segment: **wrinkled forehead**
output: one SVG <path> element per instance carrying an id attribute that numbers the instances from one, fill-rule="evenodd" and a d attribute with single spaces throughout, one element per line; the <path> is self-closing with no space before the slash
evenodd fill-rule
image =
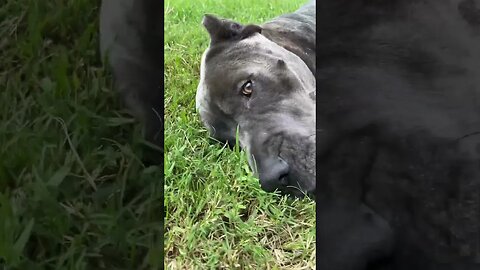
<path id="1" fill-rule="evenodd" d="M 260 34 L 255 34 L 248 38 L 235 42 L 227 42 L 215 45 L 207 50 L 204 61 L 204 67 L 206 70 L 205 76 L 214 76 L 218 73 L 222 74 L 226 72 L 235 72 L 240 73 L 243 71 L 254 72 L 269 70 L 271 69 L 272 65 L 276 60 L 280 59 L 284 60 L 289 58 L 290 53 L 275 43 L 269 40 Z"/>
<path id="2" fill-rule="evenodd" d="M 314 87 L 315 84 L 313 75 L 307 66 L 299 57 L 275 43 L 260 34 L 255 34 L 245 39 L 233 42 L 224 42 L 216 44 L 208 48 L 202 56 L 200 68 L 200 79 L 196 97 L 197 109 L 206 108 L 213 99 L 217 100 L 228 94 L 228 88 L 234 86 L 250 77 L 254 77 L 258 75 L 274 79 L 279 76 L 285 76 L 289 74 L 295 78 L 305 86 L 309 85 Z M 285 65 L 280 68 L 278 64 L 278 60 L 284 61 Z"/>

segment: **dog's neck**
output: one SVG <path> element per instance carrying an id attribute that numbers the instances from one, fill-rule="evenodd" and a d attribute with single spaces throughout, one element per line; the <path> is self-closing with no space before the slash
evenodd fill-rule
<path id="1" fill-rule="evenodd" d="M 262 35 L 300 57 L 306 64 L 313 74 L 315 74 L 316 66 L 316 55 L 315 16 L 308 18 L 304 14 L 292 13 L 277 18 L 262 25 Z M 305 29 L 311 29 L 311 31 L 305 31 Z"/>

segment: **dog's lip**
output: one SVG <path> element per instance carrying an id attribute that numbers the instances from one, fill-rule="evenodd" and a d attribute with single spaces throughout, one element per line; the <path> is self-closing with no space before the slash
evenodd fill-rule
<path id="1" fill-rule="evenodd" d="M 315 195 L 315 190 L 314 188 L 310 189 L 301 189 L 300 187 L 292 185 L 286 185 L 280 189 L 278 190 L 282 193 L 280 194 L 292 196 L 300 198 L 303 198 L 307 196 L 310 197 L 314 197 Z"/>
<path id="2" fill-rule="evenodd" d="M 307 174 L 300 173 L 296 170 L 292 170 L 285 180 L 286 180 L 287 184 L 283 186 L 285 187 L 287 193 L 291 193 L 298 197 L 313 196 L 316 191 L 316 175 L 307 173 Z"/>
<path id="3" fill-rule="evenodd" d="M 285 175 L 281 177 L 279 181 L 280 181 L 280 184 L 284 185 L 282 186 L 287 186 L 288 184 L 288 177 L 289 176 Z"/>

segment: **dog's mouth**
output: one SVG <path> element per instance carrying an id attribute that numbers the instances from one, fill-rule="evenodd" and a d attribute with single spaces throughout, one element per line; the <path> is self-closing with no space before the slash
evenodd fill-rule
<path id="1" fill-rule="evenodd" d="M 308 142 L 304 140 L 295 140 L 295 142 L 282 143 L 281 150 L 279 156 L 287 162 L 290 168 L 289 173 L 280 180 L 285 188 L 285 192 L 293 195 L 296 197 L 314 196 L 316 188 L 315 153 L 315 141 L 311 140 Z"/>
<path id="2" fill-rule="evenodd" d="M 293 177 L 289 177 L 290 179 L 284 181 L 287 181 L 287 185 L 285 186 L 285 190 L 284 192 L 299 198 L 308 197 L 314 197 L 316 185 L 315 184 L 315 175 L 311 175 L 307 178 L 302 179 L 304 180 L 298 181 L 300 179 L 294 179 Z"/>
<path id="3" fill-rule="evenodd" d="M 313 198 L 316 190 L 316 180 L 314 164 L 313 163 L 313 168 L 310 166 L 303 166 L 304 164 L 300 165 L 297 160 L 296 164 L 295 162 L 290 163 L 289 167 L 290 167 L 289 171 L 278 179 L 278 185 L 276 189 L 280 194 L 292 197 L 299 198 L 309 197 Z M 276 190 L 265 190 L 268 191 L 273 192 Z"/>
<path id="4" fill-rule="evenodd" d="M 315 191 L 314 189 L 308 190 L 302 190 L 300 187 L 291 185 L 285 185 L 287 186 L 278 189 L 278 191 L 281 195 L 290 197 L 291 198 L 298 198 L 302 199 L 307 197 L 312 199 L 315 200 Z"/>
<path id="5" fill-rule="evenodd" d="M 315 141 L 313 136 L 304 137 L 272 136 L 269 140 L 269 149 L 274 148 L 278 149 L 277 155 L 250 155 L 249 164 L 256 177 L 259 179 L 262 189 L 268 192 L 278 192 L 283 195 L 287 195 L 300 198 L 313 196 L 316 189 L 315 154 Z"/>

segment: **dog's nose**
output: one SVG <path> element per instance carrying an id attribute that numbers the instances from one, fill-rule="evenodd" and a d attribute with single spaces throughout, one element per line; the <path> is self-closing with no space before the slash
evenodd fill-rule
<path id="1" fill-rule="evenodd" d="M 289 167 L 287 163 L 282 159 L 278 157 L 273 158 L 269 158 L 263 162 L 262 166 L 262 170 L 259 171 L 259 178 L 262 189 L 268 192 L 271 192 L 280 187 L 285 187 L 288 183 L 287 179 L 289 171 Z"/>

